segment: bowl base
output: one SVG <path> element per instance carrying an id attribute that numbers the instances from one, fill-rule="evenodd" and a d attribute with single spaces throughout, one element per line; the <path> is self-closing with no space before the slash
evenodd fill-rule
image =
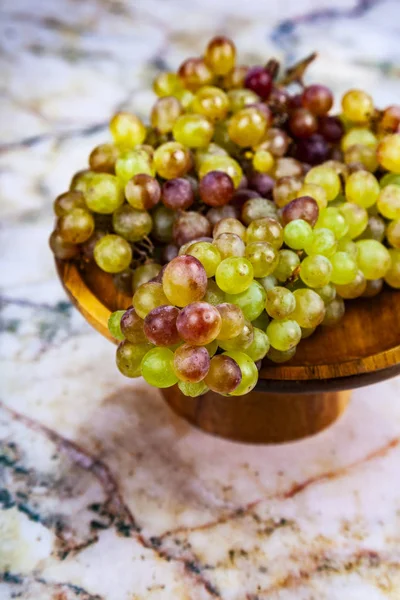
<path id="1" fill-rule="evenodd" d="M 276 444 L 300 439 L 317 433 L 332 424 L 344 411 L 350 399 L 351 391 L 339 391 L 309 394 L 272 394 L 256 391 L 241 397 L 225 397 L 213 392 L 208 392 L 202 396 L 195 398 L 186 397 L 180 391 L 178 386 L 162 390 L 165 399 L 174 412 L 202 430 L 217 436 L 240 442 L 259 444 Z"/>

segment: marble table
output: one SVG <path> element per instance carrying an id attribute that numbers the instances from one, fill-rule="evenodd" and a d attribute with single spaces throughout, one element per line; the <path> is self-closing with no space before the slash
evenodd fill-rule
<path id="1" fill-rule="evenodd" d="M 196 430 L 170 412 L 158 393 L 139 380 L 133 383 L 116 373 L 113 347 L 90 328 L 67 301 L 56 276 L 46 239 L 52 226 L 52 199 L 66 189 L 71 173 L 84 165 L 90 148 L 107 138 L 107 120 L 116 109 L 127 108 L 144 115 L 151 101 L 150 81 L 161 68 L 176 67 L 184 56 L 200 52 L 207 38 L 218 30 L 233 35 L 244 61 L 264 60 L 272 55 L 290 63 L 317 48 L 321 58 L 310 68 L 310 79 L 326 81 L 337 93 L 356 85 L 372 92 L 378 105 L 398 100 L 400 90 L 399 1 L 368 0 L 228 1 L 139 0 L 135 2 L 106 0 L 3 0 L 1 7 L 1 217 L 1 266 L 2 302 L 0 442 L 0 599 L 34 600 L 400 600 L 400 379 L 356 391 L 348 410 L 334 426 L 311 439 L 281 446 L 246 446 L 214 438 Z"/>

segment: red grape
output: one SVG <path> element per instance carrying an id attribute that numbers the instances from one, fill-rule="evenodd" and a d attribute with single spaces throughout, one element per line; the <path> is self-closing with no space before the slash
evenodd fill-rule
<path id="1" fill-rule="evenodd" d="M 195 383 L 203 380 L 208 372 L 210 364 L 210 359 L 209 354 L 206 348 L 187 344 L 184 344 L 177 348 L 174 354 L 174 369 L 176 374 L 180 380 Z"/>
<path id="2" fill-rule="evenodd" d="M 170 346 L 179 342 L 180 338 L 176 326 L 176 321 L 179 314 L 179 309 L 173 306 L 167 305 L 157 307 L 149 312 L 145 318 L 143 327 L 145 335 L 150 342 L 158 346 Z"/>
<path id="3" fill-rule="evenodd" d="M 194 302 L 182 308 L 177 320 L 177 329 L 182 339 L 191 344 L 196 345 L 204 345 L 209 343 L 217 337 L 221 328 L 222 320 L 219 311 L 213 306 L 205 302 Z"/>
<path id="4" fill-rule="evenodd" d="M 245 81 L 245 87 L 252 90 L 257 94 L 263 99 L 267 99 L 269 96 L 272 89 L 272 85 L 273 81 L 271 75 L 264 67 L 260 66 L 256 66 L 249 69 L 246 76 Z"/>
<path id="5" fill-rule="evenodd" d="M 229 175 L 221 171 L 209 171 L 201 180 L 199 186 L 199 193 L 202 201 L 206 204 L 213 207 L 217 207 L 225 205 L 230 201 L 235 191 L 234 183 Z"/>
<path id="6" fill-rule="evenodd" d="M 193 204 L 194 196 L 192 185 L 187 179 L 181 178 L 169 179 L 163 184 L 162 193 L 162 203 L 168 208 L 174 210 L 181 210 L 189 208 Z"/>

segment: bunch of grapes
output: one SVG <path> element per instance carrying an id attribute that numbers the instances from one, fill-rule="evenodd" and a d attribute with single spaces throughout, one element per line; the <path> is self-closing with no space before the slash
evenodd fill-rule
<path id="1" fill-rule="evenodd" d="M 131 308 L 112 313 L 108 329 L 119 343 L 116 366 L 128 377 L 142 376 L 156 388 L 177 385 L 185 395 L 197 396 L 210 389 L 221 394 L 243 395 L 255 387 L 263 358 L 279 363 L 292 359 L 302 338 L 310 337 L 318 325 L 331 326 L 339 322 L 345 312 L 344 300 L 377 295 L 385 284 L 400 290 L 400 105 L 377 110 L 369 93 L 352 89 L 343 96 L 341 115 L 329 115 L 333 104 L 333 94 L 325 85 L 303 85 L 303 74 L 310 59 L 301 62 L 279 78 L 279 64 L 271 59 L 265 66 L 247 67 L 236 64 L 236 47 L 228 38 L 216 37 L 208 44 L 204 56 L 187 59 L 176 73 L 162 73 L 153 82 L 157 97 L 147 126 L 136 116 L 122 111 L 109 122 L 113 141 L 96 147 L 89 156 L 89 168 L 74 175 L 69 190 L 55 200 L 56 227 L 49 241 L 56 258 L 94 264 L 113 277 L 115 286 L 133 295 Z M 300 93 L 290 91 L 297 85 Z"/>

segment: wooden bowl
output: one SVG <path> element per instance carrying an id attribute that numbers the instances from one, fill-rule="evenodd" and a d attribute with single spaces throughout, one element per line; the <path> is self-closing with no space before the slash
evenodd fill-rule
<path id="1" fill-rule="evenodd" d="M 211 392 L 197 398 L 186 398 L 176 386 L 163 390 L 164 397 L 174 411 L 198 427 L 213 434 L 240 441 L 255 443 L 278 443 L 301 438 L 318 432 L 336 420 L 348 403 L 351 389 L 388 379 L 400 373 L 400 291 L 385 289 L 376 298 L 352 300 L 346 303 L 346 313 L 340 325 L 330 328 L 321 328 L 311 337 L 302 341 L 294 358 L 280 366 L 264 360 L 257 386 L 251 393 L 241 397 L 224 397 Z M 58 274 L 70 299 L 91 325 L 107 338 L 115 343 L 106 326 L 111 311 L 131 306 L 131 297 L 116 291 L 111 277 L 92 263 L 80 269 L 73 261 L 56 261 Z"/>

